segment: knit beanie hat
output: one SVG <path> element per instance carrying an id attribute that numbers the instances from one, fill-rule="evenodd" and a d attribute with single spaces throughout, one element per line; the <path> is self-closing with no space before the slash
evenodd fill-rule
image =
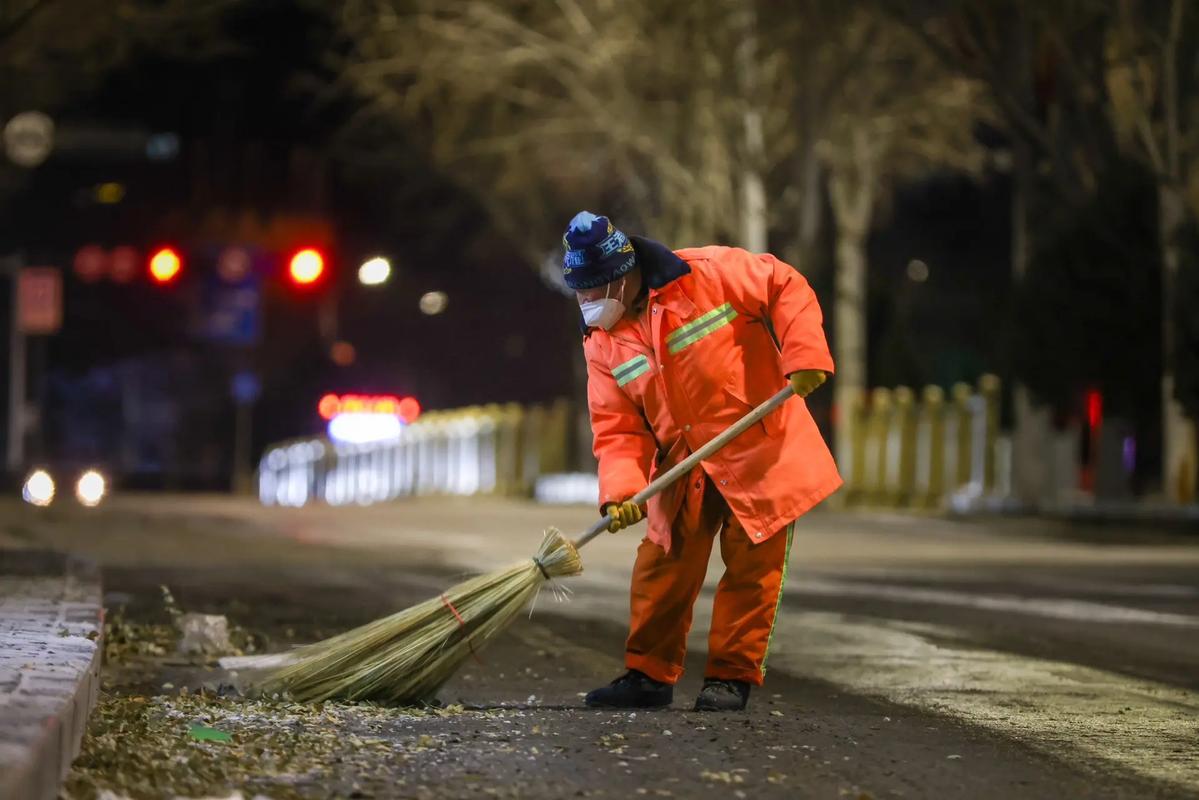
<path id="1" fill-rule="evenodd" d="M 630 271 L 635 266 L 635 256 L 632 244 L 626 235 L 614 227 L 607 217 L 595 215 L 587 211 L 580 211 L 570 222 L 563 239 L 566 250 L 564 258 L 564 281 L 571 289 L 582 290 L 596 287 L 612 282 Z"/>

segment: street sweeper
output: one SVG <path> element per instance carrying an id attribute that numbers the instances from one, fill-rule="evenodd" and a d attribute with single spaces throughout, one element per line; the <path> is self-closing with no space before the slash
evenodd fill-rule
<path id="1" fill-rule="evenodd" d="M 817 298 L 802 274 L 773 256 L 720 245 L 673 250 L 651 239 L 626 235 L 606 218 L 583 210 L 570 221 L 564 236 L 564 278 L 580 305 L 588 380 L 588 401 L 599 473 L 601 508 L 613 533 L 648 518 L 647 532 L 638 549 L 632 575 L 630 628 L 625 651 L 626 673 L 585 697 L 591 707 L 646 708 L 668 706 L 683 669 L 686 639 L 714 544 L 718 540 L 725 571 L 715 593 L 704 682 L 694 708 L 703 711 L 744 710 L 752 687 L 761 684 L 784 585 L 795 520 L 842 485 L 834 460 L 803 400 L 787 402 L 642 507 L 632 497 L 786 384 L 801 399 L 825 382 L 833 369 Z"/>

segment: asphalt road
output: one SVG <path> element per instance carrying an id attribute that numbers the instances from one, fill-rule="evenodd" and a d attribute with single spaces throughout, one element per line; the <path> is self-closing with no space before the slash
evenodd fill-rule
<path id="1" fill-rule="evenodd" d="M 800 524 L 766 685 L 753 696 L 750 713 L 712 717 L 688 712 L 700 676 L 689 672 L 678 688 L 674 710 L 637 715 L 581 710 L 579 694 L 618 675 L 633 535 L 605 536 L 583 552 L 587 573 L 572 581 L 569 603 L 542 597 L 533 615 L 467 667 L 442 696 L 464 708 L 438 713 L 339 708 L 314 721 L 304 710 L 249 707 L 237 698 L 205 700 L 204 719 L 232 730 L 236 746 L 189 742 L 182 768 L 158 775 L 136 743 L 177 735 L 179 719 L 201 713 L 177 696 L 182 687 L 211 689 L 230 678 L 209 665 L 169 656 L 114 659 L 105 670 L 109 693 L 69 786 L 76 797 L 103 786 L 131 796 L 201 796 L 240 788 L 247 796 L 550 797 L 582 796 L 771 797 L 1199 797 L 1199 535 L 1116 528 L 1084 529 L 1036 520 L 958 522 L 909 516 L 815 513 Z M 0 507 L 0 546 L 56 546 L 91 554 L 103 563 L 110 612 L 123 606 L 128 620 L 163 622 L 158 584 L 168 584 L 184 609 L 223 613 L 272 649 L 336 632 L 436 593 L 458 575 L 528 557 L 547 523 L 570 531 L 585 528 L 591 512 L 500 501 L 425 500 L 373 508 L 276 510 L 229 498 L 120 497 L 103 509 Z M 701 666 L 710 594 L 698 604 L 691 655 Z M 283 729 L 297 731 L 290 759 L 275 758 L 283 743 L 261 738 Z M 139 716 L 110 738 L 114 716 L 133 707 Z"/>

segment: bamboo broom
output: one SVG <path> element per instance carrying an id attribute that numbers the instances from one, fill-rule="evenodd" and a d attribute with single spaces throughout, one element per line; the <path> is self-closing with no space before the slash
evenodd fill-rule
<path id="1" fill-rule="evenodd" d="M 606 529 L 613 518 L 604 516 L 573 542 L 553 527 L 547 530 L 536 556 L 503 570 L 474 577 L 447 590 L 444 594 L 392 615 L 283 655 L 222 660 L 222 666 L 276 668 L 257 685 L 265 692 L 285 692 L 298 701 L 313 702 L 336 698 L 351 700 L 376 700 L 403 704 L 429 702 L 461 665 L 504 629 L 534 600 L 545 583 L 583 572 L 578 550 Z M 781 390 L 657 479 L 631 499 L 640 505 L 662 491 L 794 395 L 790 387 Z"/>

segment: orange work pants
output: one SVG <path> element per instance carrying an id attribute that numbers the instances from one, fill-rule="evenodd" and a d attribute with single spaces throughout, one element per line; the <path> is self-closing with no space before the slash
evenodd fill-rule
<path id="1" fill-rule="evenodd" d="M 630 632 L 626 645 L 626 668 L 639 670 L 655 680 L 675 684 L 683 672 L 686 639 L 692 623 L 693 607 L 704 582 L 714 541 L 718 534 L 725 572 L 715 592 L 705 677 L 762 685 L 768 649 L 780 603 L 794 523 L 762 543 L 753 543 L 713 483 L 704 477 L 698 514 L 680 513 L 673 526 L 670 553 L 648 540 L 641 541 L 632 575 Z"/>

